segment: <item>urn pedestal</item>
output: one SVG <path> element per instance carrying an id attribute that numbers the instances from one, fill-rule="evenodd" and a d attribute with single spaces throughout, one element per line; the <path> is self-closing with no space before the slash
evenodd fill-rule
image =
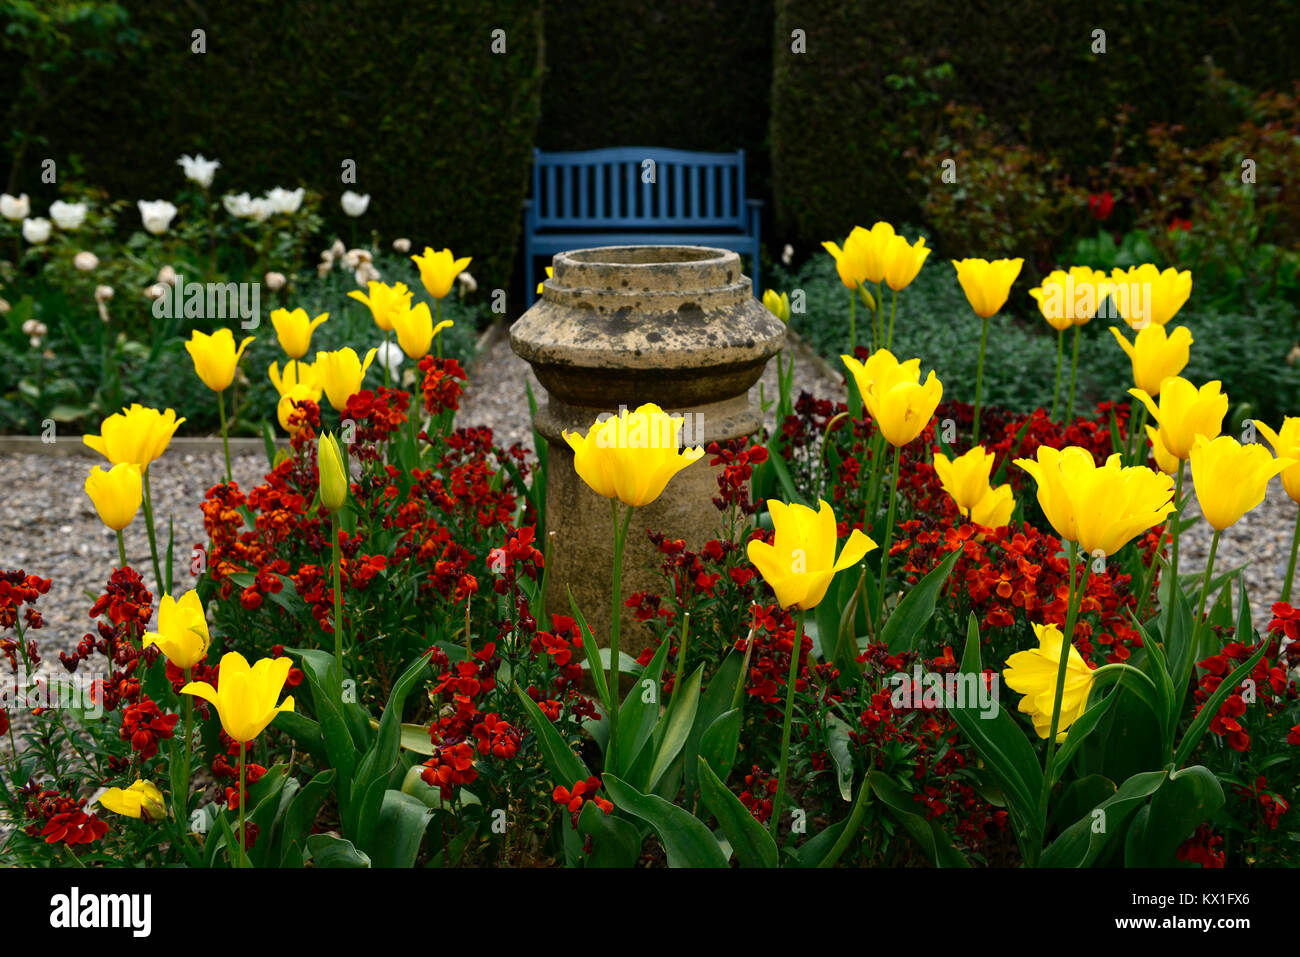
<path id="1" fill-rule="evenodd" d="M 530 364 L 547 394 L 534 416 L 534 427 L 547 443 L 546 527 L 551 549 L 545 628 L 551 614 L 570 615 L 569 589 L 601 645 L 608 645 L 613 536 L 610 502 L 589 489 L 574 471 L 573 454 L 561 432 L 587 432 L 599 416 L 652 401 L 671 414 L 684 414 L 683 445 L 692 446 L 749 435 L 761 426 L 761 413 L 747 394 L 786 339 L 784 325 L 755 299 L 736 252 L 692 246 L 615 246 L 569 251 L 556 256 L 542 296 L 510 329 L 512 349 Z M 642 590 L 663 591 L 665 580 L 657 571 L 663 558 L 648 540 L 646 529 L 662 532 L 696 550 L 717 533 L 722 515 L 711 501 L 718 493 L 716 467 L 708 466 L 708 455 L 675 475 L 660 498 L 635 512 L 625 548 L 623 597 Z M 633 656 L 646 647 L 651 633 L 624 613 L 620 646 Z"/>

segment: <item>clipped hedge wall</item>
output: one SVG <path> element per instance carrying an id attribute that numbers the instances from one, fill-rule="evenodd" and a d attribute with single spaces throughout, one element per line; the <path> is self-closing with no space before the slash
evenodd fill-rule
<path id="1" fill-rule="evenodd" d="M 558 0 L 545 6 L 546 77 L 538 146 L 544 149 L 570 150 L 639 145 L 718 151 L 746 149 L 751 194 L 766 198 L 768 177 L 767 136 L 772 61 L 771 46 L 773 7 L 770 0 L 672 0 L 648 5 L 640 0 Z"/>
<path id="2" fill-rule="evenodd" d="M 349 238 L 353 222 L 341 214 L 338 198 L 346 188 L 371 195 L 370 209 L 359 221 L 361 230 L 377 229 L 385 242 L 397 236 L 475 256 L 472 273 L 489 288 L 507 283 L 520 227 L 519 211 L 540 110 L 541 62 L 541 0 L 476 0 L 470 5 L 441 0 L 353 0 L 345 5 L 302 0 L 230 0 L 202 5 L 163 0 L 135 0 L 130 5 L 132 25 L 143 32 L 141 45 L 126 60 L 85 85 L 95 96 L 82 96 L 44 124 L 54 155 L 80 154 L 87 179 L 123 199 L 171 197 L 186 185 L 175 159 L 195 151 L 221 160 L 214 189 L 224 193 L 303 185 L 322 192 L 329 225 Z M 36 162 L 24 163 L 24 186 L 41 195 Z M 341 163 L 348 158 L 357 163 L 356 185 L 341 184 Z M 206 30 L 207 53 L 191 53 L 191 31 Z M 506 54 L 491 53 L 492 30 L 506 30 Z"/>
<path id="3" fill-rule="evenodd" d="M 1133 129 L 1140 134 L 1150 122 L 1184 123 L 1192 140 L 1222 133 L 1231 118 L 1229 104 L 1207 101 L 1198 74 L 1208 56 L 1233 80 L 1258 88 L 1289 88 L 1296 78 L 1292 51 L 1300 41 L 1300 6 L 1283 0 L 1177 0 L 1043 5 L 1040 0 L 1004 0 L 996 5 L 953 4 L 943 0 L 897 0 L 889 5 L 859 0 L 776 0 L 771 134 L 774 189 L 779 227 L 805 243 L 839 236 L 856 222 L 915 220 L 917 211 L 906 150 L 930 146 L 946 102 L 976 104 L 1030 147 L 1056 153 L 1078 174 L 1107 158 L 1113 141 L 1096 127 L 1123 102 L 1134 106 Z M 791 53 L 791 30 L 807 31 L 807 53 Z M 1106 30 L 1106 54 L 1091 54 L 1093 29 Z"/>

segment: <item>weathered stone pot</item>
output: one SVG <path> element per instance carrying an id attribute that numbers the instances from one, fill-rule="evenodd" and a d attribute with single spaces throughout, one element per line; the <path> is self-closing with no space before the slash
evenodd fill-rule
<path id="1" fill-rule="evenodd" d="M 608 643 L 613 535 L 610 502 L 590 490 L 574 472 L 572 451 L 562 437 L 562 431 L 586 433 L 599 416 L 652 401 L 670 413 L 685 415 L 682 441 L 691 447 L 748 435 L 760 428 L 761 412 L 748 398 L 767 361 L 784 346 L 785 327 L 752 296 L 750 279 L 742 274 L 739 255 L 722 249 L 690 246 L 614 246 L 570 251 L 553 257 L 553 277 L 545 283 L 543 296 L 510 329 L 514 352 L 530 363 L 548 395 L 534 417 L 534 426 L 548 444 L 546 523 L 552 551 L 547 600 L 547 612 L 569 615 L 568 588 L 603 646 Z M 684 540 L 691 549 L 716 536 L 722 516 L 711 501 L 717 493 L 716 472 L 705 457 L 673 477 L 661 498 L 635 512 L 625 549 L 623 595 L 646 589 L 663 590 L 664 580 L 657 571 L 662 558 L 645 535 L 647 527 Z M 651 634 L 624 614 L 620 647 L 634 655 L 646 646 Z"/>

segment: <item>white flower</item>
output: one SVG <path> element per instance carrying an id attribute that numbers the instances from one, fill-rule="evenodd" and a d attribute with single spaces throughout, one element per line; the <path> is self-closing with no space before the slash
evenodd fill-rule
<path id="1" fill-rule="evenodd" d="M 336 239 L 328 250 L 334 260 L 343 258 L 346 254 L 347 250 L 341 240 Z"/>
<path id="2" fill-rule="evenodd" d="M 369 264 L 373 263 L 373 256 L 368 250 L 360 248 L 354 248 L 346 252 L 343 259 L 346 266 L 351 269 L 356 269 L 365 264 Z"/>
<path id="3" fill-rule="evenodd" d="M 156 300 L 161 298 L 167 293 L 168 287 L 165 283 L 156 283 L 145 289 L 145 296 L 151 300 Z"/>
<path id="4" fill-rule="evenodd" d="M 370 281 L 378 282 L 383 278 L 371 262 L 363 262 L 355 272 L 355 277 L 358 287 L 366 288 Z"/>
<path id="5" fill-rule="evenodd" d="M 102 284 L 97 286 L 94 292 L 95 301 L 102 304 L 110 300 L 114 297 L 114 291 L 113 287 Z"/>
<path id="6" fill-rule="evenodd" d="M 0 316 L 7 315 L 11 308 L 11 304 L 6 300 L 0 297 Z"/>
<path id="7" fill-rule="evenodd" d="M 790 244 L 786 244 L 783 248 L 781 256 L 781 260 L 784 265 L 789 266 L 792 260 L 794 252 L 793 248 Z"/>
<path id="8" fill-rule="evenodd" d="M 398 238 L 393 241 L 393 248 L 397 253 L 402 254 L 409 253 L 411 246 L 411 240 L 408 238 Z"/>
<path id="9" fill-rule="evenodd" d="M 322 262 L 317 265 L 318 277 L 323 278 L 330 273 L 332 266 L 330 262 Z"/>
<path id="10" fill-rule="evenodd" d="M 286 277 L 283 273 L 272 271 L 266 273 L 264 277 L 264 283 L 270 291 L 274 292 L 283 289 L 287 281 Z"/>
<path id="11" fill-rule="evenodd" d="M 457 277 L 457 282 L 461 285 L 463 292 L 468 293 L 476 292 L 478 288 L 476 280 L 468 271 L 463 271 Z"/>
<path id="12" fill-rule="evenodd" d="M 92 271 L 98 267 L 99 263 L 98 257 L 92 252 L 83 250 L 77 253 L 74 257 L 73 263 L 75 268 L 80 271 Z"/>
<path id="13" fill-rule="evenodd" d="M 222 203 L 228 214 L 240 218 L 247 218 L 250 214 L 250 197 L 248 191 L 238 194 L 227 194 L 222 197 Z"/>
<path id="14" fill-rule="evenodd" d="M 50 207 L 50 217 L 58 228 L 62 230 L 74 230 L 78 228 L 84 223 L 88 210 L 87 203 L 67 203 L 60 201 L 54 201 Z"/>
<path id="15" fill-rule="evenodd" d="M 392 341 L 386 341 L 377 346 L 376 359 L 382 366 L 388 367 L 390 375 L 395 375 L 403 363 L 404 355 L 400 347 Z"/>
<path id="16" fill-rule="evenodd" d="M 250 201 L 249 206 L 249 218 L 256 222 L 261 223 L 266 221 L 276 211 L 274 206 L 269 199 L 262 198 L 255 198 Z"/>
<path id="17" fill-rule="evenodd" d="M 212 184 L 215 172 L 221 165 L 218 160 L 205 160 L 201 153 L 193 157 L 187 154 L 181 156 L 177 161 L 178 165 L 182 165 L 186 178 L 194 182 L 204 189 L 209 188 Z"/>
<path id="18" fill-rule="evenodd" d="M 342 194 L 341 201 L 342 210 L 345 214 L 352 217 L 360 217 L 366 210 L 370 200 L 369 194 L 362 195 L 352 191 L 346 191 Z"/>
<path id="19" fill-rule="evenodd" d="M 140 200 L 138 205 L 144 228 L 153 235 L 161 235 L 166 232 L 177 212 L 177 207 L 168 201 L 164 200 L 158 200 L 151 202 Z"/>
<path id="20" fill-rule="evenodd" d="M 24 193 L 17 197 L 5 193 L 0 195 L 0 216 L 12 221 L 19 221 L 29 216 L 31 210 L 29 196 Z"/>
<path id="21" fill-rule="evenodd" d="M 167 264 L 161 267 L 157 276 L 157 281 L 170 286 L 174 286 L 177 280 L 177 273 L 171 265 Z"/>
<path id="22" fill-rule="evenodd" d="M 52 226 L 48 219 L 38 217 L 34 218 L 25 218 L 22 223 L 22 236 L 29 243 L 36 245 L 44 244 L 50 238 Z"/>
<path id="23" fill-rule="evenodd" d="M 38 321 L 34 319 L 27 319 L 20 327 L 22 334 L 30 337 L 37 335 Z"/>
<path id="24" fill-rule="evenodd" d="M 291 191 L 276 187 L 266 193 L 266 200 L 271 204 L 272 212 L 292 215 L 298 211 L 303 201 L 305 191 L 302 187 Z"/>

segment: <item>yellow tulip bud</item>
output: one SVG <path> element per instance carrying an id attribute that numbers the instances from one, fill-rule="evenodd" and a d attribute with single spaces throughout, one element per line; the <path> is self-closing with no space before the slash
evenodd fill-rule
<path id="1" fill-rule="evenodd" d="M 1275 459 L 1262 445 L 1253 443 L 1244 446 L 1231 436 L 1221 436 L 1212 440 L 1198 434 L 1190 455 L 1193 482 L 1201 512 L 1214 529 L 1222 531 L 1234 524 L 1247 512 L 1255 508 L 1263 501 L 1269 480 L 1298 463 L 1300 459 L 1281 457 Z"/>
<path id="2" fill-rule="evenodd" d="M 896 292 L 902 290 L 914 280 L 931 250 L 925 246 L 925 237 L 920 237 L 914 245 L 908 243 L 906 239 L 900 235 L 894 235 L 884 242 L 881 252 L 884 280 L 891 290 Z"/>
<path id="3" fill-rule="evenodd" d="M 429 295 L 438 300 L 448 295 L 458 275 L 467 268 L 473 257 L 455 258 L 449 248 L 435 252 L 431 247 L 426 247 L 422 255 L 409 257 L 417 264 L 421 279 Z"/>
<path id="4" fill-rule="evenodd" d="M 1158 406 L 1147 392 L 1140 388 L 1129 389 L 1129 393 L 1143 402 L 1152 418 L 1158 423 L 1161 442 L 1168 453 L 1183 461 L 1188 458 L 1198 435 L 1211 439 L 1219 435 L 1228 407 L 1228 396 L 1220 391 L 1220 382 L 1212 381 L 1198 389 L 1185 379 L 1176 376 L 1165 379 L 1162 383 Z"/>
<path id="5" fill-rule="evenodd" d="M 148 781 L 137 780 L 126 789 L 110 788 L 98 799 L 98 803 L 108 811 L 138 819 L 143 817 L 152 820 L 162 819 L 166 813 L 163 795 L 155 785 Z"/>
<path id="6" fill-rule="evenodd" d="M 835 574 L 856 564 L 869 551 L 878 546 L 859 529 L 853 529 L 836 561 L 837 524 L 831 506 L 820 500 L 818 512 L 799 504 L 788 504 L 769 499 L 768 506 L 775 533 L 772 544 L 755 539 L 746 545 L 749 560 L 773 589 L 782 608 L 811 609 L 821 602 Z"/>
<path id="7" fill-rule="evenodd" d="M 976 446 L 952 461 L 942 451 L 934 454 L 934 468 L 942 486 L 956 504 L 963 515 L 969 516 L 971 511 L 990 490 L 990 477 L 996 457 L 981 446 Z"/>
<path id="8" fill-rule="evenodd" d="M 196 372 L 207 387 L 216 392 L 222 392 L 232 384 L 240 358 L 248 345 L 255 337 L 245 337 L 236 349 L 233 335 L 229 329 L 221 328 L 210 336 L 197 330 L 193 331 L 191 339 L 184 344 L 193 361 Z"/>
<path id="9" fill-rule="evenodd" d="M 189 590 L 177 601 L 169 595 L 162 596 L 158 613 L 158 632 L 145 632 L 142 643 L 145 649 L 155 644 L 171 663 L 183 671 L 188 670 L 205 658 L 209 642 L 209 634 L 202 604 L 195 590 Z"/>
<path id="10" fill-rule="evenodd" d="M 220 663 L 218 688 L 214 688 L 206 682 L 189 682 L 180 692 L 202 698 L 216 708 L 223 728 L 234 741 L 245 743 L 254 740 L 271 722 L 278 713 L 294 711 L 294 698 L 290 696 L 277 706 L 276 701 L 287 679 L 292 663 L 289 657 L 260 659 L 251 668 L 243 656 L 233 651 L 223 656 Z"/>
<path id="11" fill-rule="evenodd" d="M 683 416 L 671 416 L 652 403 L 646 403 L 632 412 L 622 408 L 618 415 L 596 421 L 584 437 L 563 432 L 563 437 L 573 450 L 575 471 L 592 490 L 606 498 L 616 498 L 629 506 L 638 507 L 655 501 L 675 474 L 703 456 L 703 447 L 679 449 L 680 433 L 684 423 Z"/>
<path id="12" fill-rule="evenodd" d="M 1056 704 L 1056 686 L 1063 641 L 1062 633 L 1055 624 L 1032 624 L 1040 646 L 1036 649 L 1014 653 L 1008 659 L 1002 676 L 1008 688 L 1024 695 L 1018 707 L 1019 712 L 1029 715 L 1039 736 L 1046 739 L 1050 733 L 1052 714 Z M 1068 651 L 1065 683 L 1061 700 L 1057 742 L 1065 741 L 1067 730 L 1085 711 L 1094 680 L 1093 671 L 1071 643 Z"/>
<path id="13" fill-rule="evenodd" d="M 1152 455 L 1156 462 L 1158 469 L 1162 472 L 1169 475 L 1177 475 L 1181 467 L 1181 461 L 1170 453 L 1161 440 L 1158 429 L 1148 424 L 1145 429 L 1152 448 Z"/>
<path id="14" fill-rule="evenodd" d="M 322 394 L 321 389 L 303 385 L 295 385 L 282 395 L 277 404 L 277 419 L 282 429 L 291 433 L 290 416 L 296 409 L 297 403 L 308 401 L 319 404 Z"/>
<path id="15" fill-rule="evenodd" d="M 1077 543 L 1089 555 L 1112 555 L 1140 533 L 1160 523 L 1173 511 L 1173 479 L 1143 466 L 1121 467 L 1119 454 L 1112 455 L 1102 467 L 1096 466 L 1091 452 L 1074 445 L 1061 450 L 1040 445 L 1036 459 L 1018 459 L 1014 462 L 1036 479 L 1038 501 L 1046 517 L 1063 539 Z"/>
<path id="16" fill-rule="evenodd" d="M 83 435 L 84 444 L 98 452 L 114 465 L 124 463 L 135 464 L 143 470 L 163 454 L 179 425 L 185 422 L 185 418 L 178 419 L 171 408 L 164 412 L 134 404 L 104 419 L 101 425 L 101 435 Z"/>
<path id="17" fill-rule="evenodd" d="M 762 300 L 764 307 L 784 323 L 788 323 L 790 319 L 790 304 L 788 294 L 784 292 L 778 294 L 775 290 L 769 289 L 764 292 Z"/>
<path id="18" fill-rule="evenodd" d="M 961 286 L 973 310 L 982 318 L 989 318 L 998 312 L 1005 303 L 1024 262 L 1023 258 L 993 260 L 969 258 L 953 262 Z"/>
<path id="19" fill-rule="evenodd" d="M 348 399 L 361 390 L 365 374 L 373 360 L 377 350 L 371 347 L 362 361 L 350 346 L 331 352 L 317 352 L 315 366 L 315 376 L 333 408 L 341 413 L 346 411 Z"/>
<path id="20" fill-rule="evenodd" d="M 1189 360 L 1190 346 L 1194 341 L 1189 330 L 1183 326 L 1176 327 L 1170 335 L 1164 326 L 1151 324 L 1138 330 L 1133 345 L 1112 325 L 1109 329 L 1131 361 L 1135 386 L 1151 396 L 1158 396 L 1165 379 L 1179 375 Z"/>
<path id="21" fill-rule="evenodd" d="M 1008 483 L 988 490 L 973 507 L 970 514 L 970 522 L 990 528 L 1000 528 L 1007 525 L 1015 508 L 1015 502 L 1011 485 Z"/>
<path id="22" fill-rule="evenodd" d="M 435 336 L 443 330 L 455 324 L 449 320 L 444 320 L 434 326 L 431 312 L 427 304 L 423 302 L 398 311 L 393 317 L 393 328 L 397 335 L 398 344 L 408 357 L 414 360 L 422 359 L 429 351 Z"/>
<path id="23" fill-rule="evenodd" d="M 328 312 L 311 319 L 303 308 L 296 308 L 291 312 L 282 308 L 271 311 L 270 318 L 282 349 L 293 359 L 300 359 L 307 353 L 310 347 L 312 334 L 317 327 L 329 318 Z"/>
<path id="24" fill-rule="evenodd" d="M 883 368 L 862 397 L 865 405 L 881 432 L 892 445 L 900 447 L 914 440 L 929 422 L 942 396 L 942 385 L 932 370 L 923 384 L 919 380 L 919 359 Z"/>
<path id="25" fill-rule="evenodd" d="M 1279 432 L 1275 432 L 1266 424 L 1258 420 L 1253 420 L 1256 427 L 1268 440 L 1278 458 L 1291 458 L 1300 462 L 1300 417 L 1286 417 Z M 1293 501 L 1300 502 L 1300 464 L 1283 470 L 1280 474 L 1283 487 Z"/>
<path id="26" fill-rule="evenodd" d="M 125 462 L 114 465 L 107 473 L 97 465 L 92 468 L 85 483 L 85 491 L 92 501 L 101 520 L 108 527 L 119 532 L 131 523 L 142 502 L 142 473 L 139 466 Z"/>
<path id="27" fill-rule="evenodd" d="M 346 499 L 349 485 L 347 466 L 336 438 L 331 434 L 322 434 L 318 440 L 318 456 L 319 490 L 321 502 L 329 511 L 333 512 L 340 508 Z"/>

